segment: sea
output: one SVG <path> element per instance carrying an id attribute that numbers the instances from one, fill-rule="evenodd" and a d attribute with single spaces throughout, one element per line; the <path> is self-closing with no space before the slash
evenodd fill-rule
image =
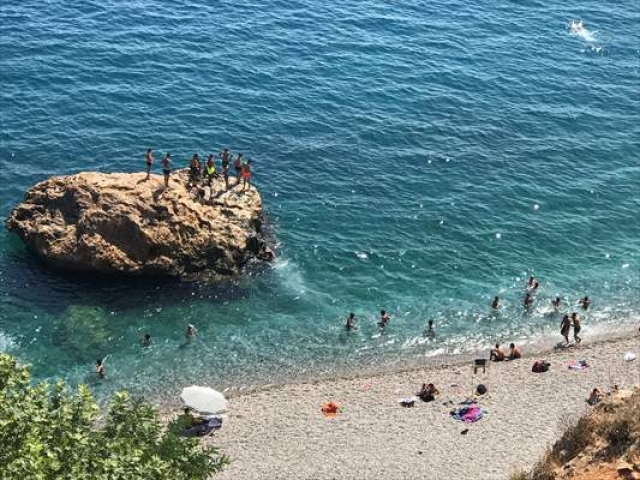
<path id="1" fill-rule="evenodd" d="M 34 379 L 87 383 L 100 400 L 121 387 L 148 398 L 175 399 L 184 385 L 205 384 L 231 393 L 267 385 L 410 367 L 487 350 L 492 344 L 517 342 L 524 351 L 560 341 L 558 315 L 551 310 L 550 300 L 560 295 L 564 312 L 579 311 L 585 342 L 639 325 L 640 297 L 640 11 L 637 1 L 463 1 L 299 0 L 227 1 L 3 0 L 0 9 L 0 212 L 5 218 L 30 186 L 51 176 L 85 171 L 134 172 L 143 170 L 145 149 L 153 147 L 157 158 L 170 151 L 176 166 L 186 165 L 192 154 L 218 153 L 224 146 L 253 159 L 254 183 L 261 192 L 278 260 L 270 267 L 218 285 L 146 278 L 122 279 L 53 272 L 28 253 L 19 239 L 4 229 L 0 232 L 0 349 L 31 365 Z M 528 276 L 540 281 L 532 310 L 521 307 Z M 93 371 L 96 358 L 105 358 L 107 380 L 99 381 Z M 348 333 L 343 325 L 350 311 L 355 313 L 358 329 Z M 392 320 L 383 331 L 377 325 L 381 308 L 388 311 Z M 585 313 L 576 302 L 587 294 L 593 305 Z M 186 325 L 196 325 L 198 337 L 187 343 Z M 498 313 L 488 307 L 497 294 L 504 304 Z M 435 321 L 436 336 L 424 333 L 428 320 Z M 145 332 L 152 336 L 151 347 L 138 343 Z M 582 19 L 582 29 L 568 26 Z"/>

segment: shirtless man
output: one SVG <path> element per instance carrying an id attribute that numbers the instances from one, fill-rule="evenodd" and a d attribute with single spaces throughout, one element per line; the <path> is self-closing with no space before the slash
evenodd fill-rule
<path id="1" fill-rule="evenodd" d="M 490 350 L 490 361 L 501 361 L 505 360 L 505 354 L 503 350 L 498 343 L 496 343 L 494 348 Z"/>
<path id="2" fill-rule="evenodd" d="M 229 190 L 229 181 L 228 183 L 229 175 L 229 167 L 230 163 L 231 155 L 228 148 L 224 148 L 223 152 L 221 152 L 219 156 L 220 156 L 222 164 L 222 171 L 223 177 L 225 181 L 225 186 L 226 190 Z"/>
<path id="3" fill-rule="evenodd" d="M 150 176 L 150 172 L 154 161 L 152 150 L 153 149 L 149 148 L 146 153 L 145 157 L 146 165 L 146 171 L 147 175 L 146 180 L 149 180 Z"/>
<path id="4" fill-rule="evenodd" d="M 346 321 L 345 327 L 347 331 L 350 331 L 356 329 L 356 324 L 355 315 L 353 312 L 349 314 L 349 316 Z"/>
<path id="5" fill-rule="evenodd" d="M 565 340 L 565 344 L 568 345 L 569 343 L 569 335 L 571 324 L 571 320 L 569 316 L 570 315 L 564 315 L 560 327 L 561 325 L 561 334 L 564 338 Z"/>
<path id="6" fill-rule="evenodd" d="M 576 312 L 573 312 L 571 316 L 571 322 L 573 326 L 574 335 L 574 339 L 576 343 L 580 343 L 581 342 L 581 338 L 579 334 L 581 330 L 581 323 L 578 317 Z"/>
<path id="7" fill-rule="evenodd" d="M 491 308 L 494 310 L 498 310 L 500 308 L 501 304 L 500 300 L 498 296 L 495 296 L 491 304 Z"/>
<path id="8" fill-rule="evenodd" d="M 104 365 L 102 359 L 97 359 L 96 362 L 96 366 L 95 370 L 98 377 L 102 380 L 106 378 Z"/>
<path id="9" fill-rule="evenodd" d="M 510 361 L 511 360 L 520 359 L 522 355 L 520 349 L 513 343 L 511 343 L 509 347 L 510 348 L 510 352 L 508 357 Z"/>
<path id="10" fill-rule="evenodd" d="M 588 296 L 585 296 L 585 297 L 581 299 L 579 303 L 582 308 L 586 311 L 589 308 L 590 304 L 590 300 Z"/>

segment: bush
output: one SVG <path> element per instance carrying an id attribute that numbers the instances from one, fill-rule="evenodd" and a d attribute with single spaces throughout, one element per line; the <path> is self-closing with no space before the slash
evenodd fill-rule
<path id="1" fill-rule="evenodd" d="M 33 386 L 28 367 L 19 367 L 9 355 L 0 354 L 0 468 L 0 480 L 40 479 L 45 480 L 77 480 L 89 478 L 96 480 L 203 480 L 222 469 L 230 461 L 213 447 L 201 447 L 197 439 L 191 439 L 180 436 L 175 424 L 163 429 L 156 409 L 142 401 L 134 399 L 126 392 L 119 392 L 112 397 L 106 417 L 99 428 L 96 423 L 100 410 L 87 387 L 80 385 L 76 391 L 70 391 L 61 380 L 54 385 L 43 383 Z"/>

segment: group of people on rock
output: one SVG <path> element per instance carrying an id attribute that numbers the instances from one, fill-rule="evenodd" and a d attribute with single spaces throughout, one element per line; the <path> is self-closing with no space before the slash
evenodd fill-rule
<path id="1" fill-rule="evenodd" d="M 203 162 L 197 153 L 193 155 L 189 163 L 189 187 L 191 188 L 200 186 L 212 188 L 212 180 L 220 176 L 215 163 L 217 157 L 221 158 L 221 175 L 225 182 L 226 191 L 230 189 L 229 179 L 230 173 L 230 166 L 232 162 L 236 175 L 236 180 L 235 185 L 243 184 L 243 191 L 251 187 L 251 159 L 245 158 L 243 154 L 239 153 L 234 159 L 232 153 L 228 148 L 224 148 L 217 156 L 213 154 L 209 154 L 207 160 Z M 172 171 L 172 161 L 170 153 L 167 153 L 163 156 L 161 161 L 165 187 L 169 187 L 169 182 Z M 154 162 L 153 150 L 150 147 L 145 154 L 145 162 L 146 166 L 147 180 L 149 179 Z"/>

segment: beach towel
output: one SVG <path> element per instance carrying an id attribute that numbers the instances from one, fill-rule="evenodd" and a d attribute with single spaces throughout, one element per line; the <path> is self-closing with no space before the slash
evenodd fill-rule
<path id="1" fill-rule="evenodd" d="M 472 404 L 462 406 L 450 412 L 451 416 L 456 420 L 461 421 L 465 423 L 473 423 L 483 418 L 488 412 L 473 402 Z"/>
<path id="2" fill-rule="evenodd" d="M 589 366 L 585 360 L 574 360 L 567 363 L 567 368 L 571 370 L 577 371 L 584 370 L 584 369 L 589 368 Z"/>

